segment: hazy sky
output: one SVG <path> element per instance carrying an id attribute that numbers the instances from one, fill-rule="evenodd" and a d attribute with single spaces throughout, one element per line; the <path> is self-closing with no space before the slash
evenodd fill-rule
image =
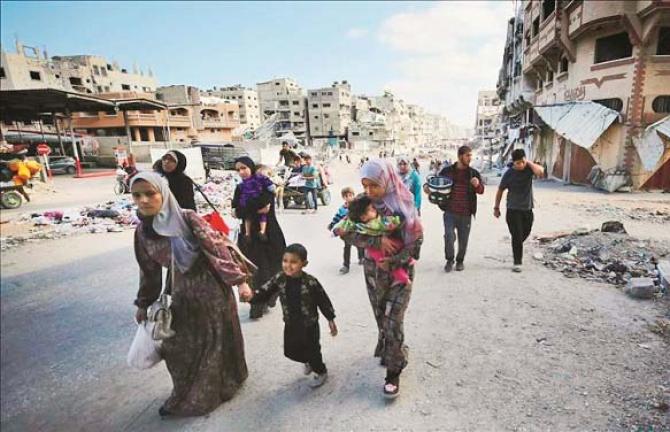
<path id="1" fill-rule="evenodd" d="M 16 35 L 24 45 L 46 47 L 50 55 L 97 54 L 118 62 L 130 70 L 135 62 L 144 69 L 151 67 L 160 85 L 189 84 L 203 89 L 240 83 L 253 88 L 257 82 L 285 76 L 294 78 L 305 88 L 326 86 L 337 80 L 349 80 L 355 94 L 378 94 L 387 88 L 410 103 L 417 103 L 432 112 L 446 115 L 453 123 L 473 127 L 477 90 L 494 89 L 502 59 L 507 19 L 513 15 L 512 1 L 474 2 L 428 2 L 424 3 L 380 2 L 219 3 L 211 2 L 1 2 L 1 36 L 3 49 L 13 52 Z"/>

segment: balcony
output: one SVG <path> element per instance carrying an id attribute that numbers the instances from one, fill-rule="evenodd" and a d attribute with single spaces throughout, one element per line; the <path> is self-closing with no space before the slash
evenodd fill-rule
<path id="1" fill-rule="evenodd" d="M 559 34 L 557 24 L 556 13 L 552 12 L 547 19 L 540 24 L 540 31 L 538 39 L 538 49 L 540 53 L 544 53 L 552 49 L 558 47 Z"/>
<path id="2" fill-rule="evenodd" d="M 239 126 L 239 121 L 233 118 L 223 117 L 217 118 L 206 118 L 202 119 L 202 123 L 204 128 L 209 129 L 215 128 L 220 129 L 231 129 Z"/>
<path id="3" fill-rule="evenodd" d="M 190 127 L 191 125 L 191 120 L 190 116 L 178 115 L 170 115 L 169 118 L 169 123 L 170 127 Z"/>
<path id="4" fill-rule="evenodd" d="M 539 45 L 539 39 L 536 35 L 536 37 L 532 38 L 530 44 L 526 48 L 524 52 L 523 65 L 523 72 L 527 73 L 532 70 L 532 65 L 536 63 L 540 60 Z"/>
<path id="5" fill-rule="evenodd" d="M 579 4 L 569 13 L 569 37 L 573 38 L 577 37 L 585 31 L 595 26 L 610 23 L 619 23 L 620 18 L 625 14 L 627 5 L 625 1 L 617 2 L 586 1 Z"/>

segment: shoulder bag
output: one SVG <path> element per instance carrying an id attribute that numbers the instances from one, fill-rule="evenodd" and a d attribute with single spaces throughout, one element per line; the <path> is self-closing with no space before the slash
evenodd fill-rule
<path id="1" fill-rule="evenodd" d="M 169 306 L 168 295 L 164 288 L 158 299 L 150 306 L 149 320 L 154 323 L 152 331 L 152 338 L 155 340 L 164 340 L 172 337 L 177 333 L 171 329 L 172 319 L 172 313 Z M 171 292 L 174 292 L 175 269 L 174 260 L 174 255 L 172 255 L 170 269 L 170 282 Z"/>

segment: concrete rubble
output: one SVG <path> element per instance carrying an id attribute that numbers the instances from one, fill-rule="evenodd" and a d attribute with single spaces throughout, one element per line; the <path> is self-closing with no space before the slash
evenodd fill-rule
<path id="1" fill-rule="evenodd" d="M 5 235 L 5 228 L 0 239 L 0 250 L 4 251 L 28 242 L 36 242 L 57 239 L 73 235 L 118 232 L 133 228 L 139 221 L 136 215 L 136 208 L 129 195 L 94 206 L 87 206 L 76 209 L 59 209 L 46 211 L 38 213 L 27 213 L 7 223 L 26 227 L 21 234 L 11 235 Z M 232 173 L 215 177 L 200 187 L 231 228 L 231 238 L 235 238 L 238 223 L 231 215 L 231 201 L 238 177 Z M 199 214 L 209 213 L 213 211 L 199 192 L 195 191 L 195 199 Z"/>
<path id="2" fill-rule="evenodd" d="M 668 292 L 667 281 L 670 265 L 667 261 L 670 257 L 670 243 L 656 240 L 639 240 L 628 235 L 622 223 L 608 221 L 598 230 L 580 229 L 570 232 L 560 232 L 536 236 L 542 251 L 534 254 L 534 259 L 542 262 L 547 267 L 559 271 L 569 278 L 579 277 L 590 280 L 612 284 L 621 288 L 626 287 L 625 291 L 634 298 L 651 298 Z"/>
<path id="3" fill-rule="evenodd" d="M 670 223 L 670 206 L 663 205 L 659 207 L 637 207 L 627 208 L 606 204 L 596 204 L 580 203 L 570 205 L 573 209 L 612 220 L 629 220 L 665 224 Z"/>

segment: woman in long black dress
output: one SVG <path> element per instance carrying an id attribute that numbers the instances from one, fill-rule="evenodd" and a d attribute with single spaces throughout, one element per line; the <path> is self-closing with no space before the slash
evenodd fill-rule
<path id="1" fill-rule="evenodd" d="M 252 286 L 255 290 L 259 288 L 281 270 L 282 257 L 286 244 L 284 236 L 275 214 L 275 205 L 274 194 L 269 191 L 263 191 L 259 198 L 250 200 L 242 207 L 240 201 L 241 185 L 238 185 L 235 190 L 232 205 L 235 217 L 240 218 L 244 215 L 254 212 L 265 212 L 267 216 L 267 225 L 266 229 L 267 241 L 260 240 L 258 235 L 259 225 L 257 219 L 251 226 L 251 232 L 247 234 L 244 222 L 240 224 L 241 232 L 238 241 L 238 246 L 244 254 L 248 258 L 258 267 L 252 282 Z M 243 181 L 253 175 L 257 166 L 250 157 L 242 157 L 236 160 L 235 167 Z M 273 306 L 277 302 L 275 298 L 266 303 L 252 304 L 249 318 L 256 319 L 261 317 L 269 304 Z"/>

